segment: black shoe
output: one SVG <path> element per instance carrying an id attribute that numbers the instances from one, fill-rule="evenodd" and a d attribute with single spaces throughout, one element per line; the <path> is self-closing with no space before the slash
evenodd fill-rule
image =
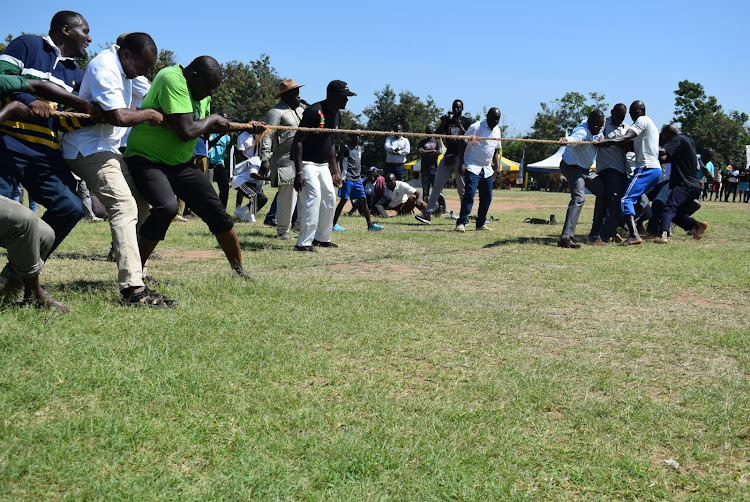
<path id="1" fill-rule="evenodd" d="M 294 248 L 295 251 L 306 252 L 314 252 L 316 251 L 314 247 L 312 246 L 303 246 L 295 245 Z"/>
<path id="2" fill-rule="evenodd" d="M 317 240 L 313 240 L 313 246 L 321 247 L 326 248 L 339 248 L 336 244 L 329 241 L 330 242 L 322 242 Z"/>
<path id="3" fill-rule="evenodd" d="M 559 239 L 558 243 L 558 247 L 576 249 L 581 247 L 581 245 L 575 242 L 574 241 L 570 236 L 564 235 Z"/>
<path id="4" fill-rule="evenodd" d="M 420 213 L 422 214 L 417 214 L 415 217 L 416 220 L 424 224 L 431 224 L 431 217 L 429 214 L 425 213 Z"/>
<path id="5" fill-rule="evenodd" d="M 263 224 L 268 226 L 275 227 L 277 226 L 277 221 L 275 218 L 271 218 L 271 219 L 266 218 L 263 223 Z"/>

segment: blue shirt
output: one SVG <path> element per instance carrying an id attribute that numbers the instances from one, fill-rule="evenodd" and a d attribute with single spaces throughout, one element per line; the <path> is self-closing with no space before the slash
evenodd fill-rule
<path id="1" fill-rule="evenodd" d="M 227 147 L 230 145 L 231 140 L 229 134 L 224 134 L 209 152 L 209 163 L 211 164 L 224 165 L 224 160 Z M 220 135 L 216 134 L 211 134 L 209 140 L 211 141 L 215 139 Z"/>
<path id="2" fill-rule="evenodd" d="M 570 165 L 576 165 L 585 168 L 590 168 L 596 159 L 597 149 L 593 144 L 587 144 L 583 145 L 567 145 L 561 159 Z M 574 142 L 585 141 L 593 141 L 603 137 L 603 131 L 594 136 L 589 129 L 587 122 L 583 122 L 577 126 L 569 136 L 567 136 L 568 141 Z"/>
<path id="3" fill-rule="evenodd" d="M 711 175 L 712 176 L 714 176 L 714 166 L 713 164 L 710 160 L 709 162 L 705 164 L 705 166 L 708 171 Z M 698 169 L 697 173 L 697 177 L 699 180 L 704 178 L 705 176 L 702 169 Z"/>

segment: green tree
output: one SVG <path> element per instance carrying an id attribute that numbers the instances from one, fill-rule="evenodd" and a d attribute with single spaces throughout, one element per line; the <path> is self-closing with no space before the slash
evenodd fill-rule
<path id="1" fill-rule="evenodd" d="M 383 90 L 375 92 L 375 102 L 363 110 L 363 114 L 367 117 L 367 130 L 390 131 L 399 123 L 403 125 L 405 132 L 413 132 L 422 133 L 429 124 L 436 125 L 441 112 L 430 95 L 424 101 L 409 91 L 401 91 L 397 96 L 388 83 Z M 365 149 L 363 156 L 363 165 L 369 166 L 373 165 L 384 166 L 385 160 L 384 146 L 385 136 L 368 136 L 363 138 L 363 145 Z M 416 147 L 419 140 L 415 138 L 409 138 L 412 153 L 408 156 L 410 161 L 417 158 Z"/>
<path id="2" fill-rule="evenodd" d="M 555 140 L 570 132 L 579 124 L 584 121 L 593 110 L 600 109 L 606 114 L 608 107 L 604 95 L 595 92 L 589 93 L 588 98 L 577 92 L 568 92 L 564 96 L 549 103 L 540 103 L 541 111 L 536 114 L 531 130 L 525 137 L 531 139 L 538 139 Z M 526 143 L 523 147 L 526 153 L 525 162 L 530 163 L 545 159 L 554 153 L 560 147 L 555 144 Z M 518 147 L 514 146 L 510 151 L 517 153 Z"/>
<path id="3" fill-rule="evenodd" d="M 159 50 L 159 54 L 156 62 L 154 66 L 147 72 L 146 76 L 149 81 L 153 81 L 157 73 L 163 69 L 170 66 L 174 66 L 176 64 L 176 57 L 175 53 L 171 50 L 163 48 Z"/>
<path id="4" fill-rule="evenodd" d="M 258 60 L 247 63 L 233 61 L 223 64 L 223 84 L 213 93 L 212 106 L 212 113 L 226 113 L 231 121 L 242 122 L 252 119 L 262 121 L 266 113 L 278 100 L 274 97 L 277 92 L 279 83 L 282 79 L 270 64 L 270 57 L 264 54 Z"/>
<path id="5" fill-rule="evenodd" d="M 745 145 L 750 143 L 750 130 L 748 126 L 749 117 L 746 113 L 737 111 L 725 112 L 715 96 L 707 96 L 701 84 L 684 80 L 679 83 L 676 91 L 674 121 L 679 123 L 683 132 L 689 132 L 692 136 L 699 152 L 706 147 L 714 147 L 716 154 L 715 160 L 723 165 L 740 162 L 744 164 L 746 153 Z"/>

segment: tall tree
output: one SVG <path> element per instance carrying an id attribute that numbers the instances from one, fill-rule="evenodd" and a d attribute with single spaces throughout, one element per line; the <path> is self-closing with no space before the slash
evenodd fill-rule
<path id="1" fill-rule="evenodd" d="M 740 162 L 744 164 L 746 153 L 745 145 L 750 144 L 750 130 L 748 126 L 749 117 L 746 113 L 737 111 L 725 112 L 715 96 L 707 96 L 701 84 L 684 80 L 678 83 L 678 88 L 675 92 L 675 104 L 674 121 L 679 123 L 683 132 L 689 132 L 692 136 L 699 152 L 706 147 L 714 147 L 716 154 L 716 161 L 724 165 Z"/>
<path id="2" fill-rule="evenodd" d="M 440 115 L 440 110 L 435 103 L 432 97 L 428 96 L 424 101 L 409 91 L 401 91 L 397 96 L 388 83 L 383 90 L 375 92 L 375 102 L 363 110 L 363 114 L 367 117 L 367 130 L 390 131 L 399 123 L 403 125 L 404 131 L 422 133 L 428 125 L 435 125 Z M 385 136 L 370 136 L 363 138 L 365 152 L 363 156 L 363 165 L 374 165 L 383 166 L 385 162 L 384 144 Z M 416 146 L 419 140 L 415 138 L 408 138 L 412 146 L 409 160 L 417 159 Z"/>
<path id="3" fill-rule="evenodd" d="M 538 139 L 555 140 L 569 132 L 579 124 L 584 121 L 593 110 L 599 109 L 606 113 L 608 107 L 605 96 L 595 92 L 589 93 L 587 97 L 577 92 L 568 92 L 564 96 L 549 103 L 540 103 L 541 111 L 537 113 L 530 132 L 525 137 L 531 139 Z M 546 144 L 528 143 L 523 146 L 526 153 L 525 162 L 530 163 L 545 159 L 554 153 L 560 147 L 555 144 Z M 510 150 L 516 154 L 518 147 L 514 146 Z"/>
<path id="4" fill-rule="evenodd" d="M 212 113 L 227 113 L 230 120 L 241 122 L 251 119 L 262 121 L 266 113 L 278 100 L 274 97 L 278 89 L 278 84 L 282 79 L 270 64 L 270 57 L 264 54 L 258 60 L 245 63 L 234 61 L 223 64 L 223 84 L 213 93 L 212 106 Z"/>

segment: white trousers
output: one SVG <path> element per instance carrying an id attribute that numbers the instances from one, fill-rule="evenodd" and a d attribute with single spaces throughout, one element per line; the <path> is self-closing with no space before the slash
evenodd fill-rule
<path id="1" fill-rule="evenodd" d="M 335 208 L 336 196 L 328 163 L 316 163 L 303 161 L 302 169 L 305 185 L 300 192 L 301 215 L 302 227 L 297 239 L 297 246 L 311 246 L 314 239 L 321 242 L 330 242 L 331 238 Z"/>

